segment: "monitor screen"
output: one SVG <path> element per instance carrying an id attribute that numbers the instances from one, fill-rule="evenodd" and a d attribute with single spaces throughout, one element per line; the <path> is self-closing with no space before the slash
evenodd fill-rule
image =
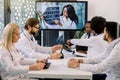
<path id="1" fill-rule="evenodd" d="M 36 1 L 36 17 L 39 21 L 40 22 L 39 26 L 40 24 L 40 29 L 43 30 L 80 30 L 84 28 L 85 23 L 87 20 L 87 1 L 46 1 L 48 2 L 44 1 Z"/>

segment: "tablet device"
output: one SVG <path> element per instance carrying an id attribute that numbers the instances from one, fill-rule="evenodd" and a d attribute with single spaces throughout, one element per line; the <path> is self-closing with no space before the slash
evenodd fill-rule
<path id="1" fill-rule="evenodd" d="M 43 69 L 48 69 L 49 68 L 51 63 L 46 63 Z"/>
<path id="2" fill-rule="evenodd" d="M 45 65 L 43 69 L 48 69 L 51 63 L 48 62 L 49 56 L 46 60 Z"/>

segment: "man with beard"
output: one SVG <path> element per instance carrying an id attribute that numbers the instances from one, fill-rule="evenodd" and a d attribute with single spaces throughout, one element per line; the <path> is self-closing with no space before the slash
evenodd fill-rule
<path id="1" fill-rule="evenodd" d="M 118 27 L 116 22 L 107 22 L 104 31 L 105 35 L 104 33 L 104 40 L 106 40 L 109 44 L 109 46 L 106 51 L 102 56 L 92 58 L 76 59 L 70 59 L 68 62 L 68 66 L 72 68 L 80 67 L 79 68 L 80 70 L 89 71 L 95 73 L 101 73 L 106 72 L 107 74 L 107 78 L 104 80 L 120 80 L 120 50 L 119 52 L 120 46 L 120 38 L 117 38 L 117 34 L 119 31 L 117 30 L 119 26 Z M 97 79 L 95 80 L 100 80 L 98 79 Z M 94 80 L 94 78 L 92 79 Z"/>
<path id="2" fill-rule="evenodd" d="M 96 57 L 101 55 L 106 51 L 108 44 L 105 40 L 103 40 L 104 33 L 102 32 L 104 32 L 104 28 L 106 23 L 106 19 L 100 16 L 96 16 L 91 19 L 91 24 L 92 32 L 94 36 L 89 37 L 91 38 L 85 39 L 84 38 L 78 39 L 73 39 L 67 40 L 67 43 L 70 43 L 75 45 L 86 46 L 88 47 L 87 56 L 87 58 Z"/>
<path id="3" fill-rule="evenodd" d="M 57 50 L 61 49 L 62 47 L 62 45 L 57 45 L 50 47 L 45 47 L 38 45 L 36 41 L 35 40 L 34 36 L 38 33 L 39 29 L 39 21 L 37 19 L 33 18 L 29 18 L 26 22 L 24 27 L 25 29 L 20 36 L 20 38 L 17 44 L 17 46 L 23 54 L 25 57 L 34 58 L 45 58 L 49 57 L 51 59 L 59 59 L 62 55 L 58 53 L 53 53 L 54 52 Z M 53 54 L 51 54 L 52 52 Z"/>

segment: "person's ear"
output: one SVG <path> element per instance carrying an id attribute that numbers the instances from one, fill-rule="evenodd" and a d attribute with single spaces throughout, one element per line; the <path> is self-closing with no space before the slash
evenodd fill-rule
<path id="1" fill-rule="evenodd" d="M 31 30 L 31 26 L 28 26 L 28 30 Z"/>
<path id="2" fill-rule="evenodd" d="M 104 33 L 106 33 L 106 26 L 104 29 Z"/>

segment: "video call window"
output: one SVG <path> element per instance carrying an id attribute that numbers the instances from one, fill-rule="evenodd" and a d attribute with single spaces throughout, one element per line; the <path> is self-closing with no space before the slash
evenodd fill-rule
<path id="1" fill-rule="evenodd" d="M 36 16 L 38 20 L 39 18 L 40 25 L 40 29 L 43 30 L 51 30 L 49 29 L 55 30 L 53 29 L 58 30 L 80 30 L 84 28 L 85 23 L 87 20 L 87 1 L 46 1 L 48 2 L 40 1 L 36 1 Z"/>

